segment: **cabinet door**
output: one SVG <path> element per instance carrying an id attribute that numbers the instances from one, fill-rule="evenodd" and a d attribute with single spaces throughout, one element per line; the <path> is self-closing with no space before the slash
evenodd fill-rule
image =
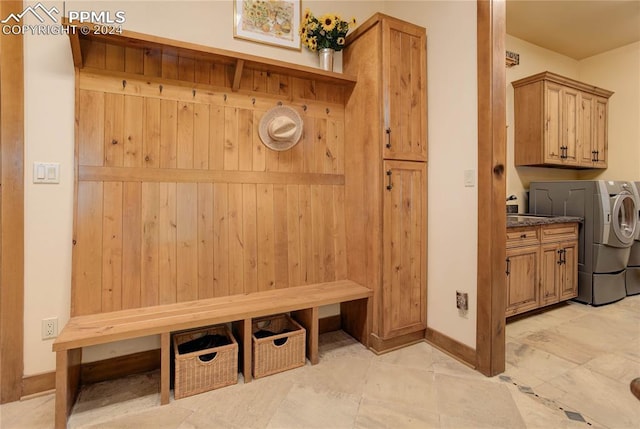
<path id="1" fill-rule="evenodd" d="M 558 85 L 550 83 L 545 83 L 545 106 L 544 111 L 545 131 L 544 162 L 551 164 L 561 164 L 562 160 L 561 156 L 562 152 L 561 147 L 563 147 L 562 138 L 562 112 L 561 108 L 562 100 L 562 87 Z"/>
<path id="2" fill-rule="evenodd" d="M 558 302 L 559 298 L 560 268 L 562 257 L 557 243 L 541 245 L 541 288 L 540 306 L 542 306 Z"/>
<path id="3" fill-rule="evenodd" d="M 594 112 L 595 113 L 594 124 L 594 135 L 595 141 L 593 145 L 595 149 L 595 161 L 592 165 L 597 168 L 607 168 L 608 136 L 607 111 L 608 99 L 596 96 Z"/>
<path id="4" fill-rule="evenodd" d="M 559 300 L 566 300 L 577 296 L 577 287 L 578 241 L 572 241 L 570 242 L 562 243 L 560 247 L 563 252 L 562 263 L 560 267 L 560 274 L 559 278 L 560 282 L 559 289 Z"/>
<path id="5" fill-rule="evenodd" d="M 579 124 L 580 110 L 580 92 L 571 88 L 564 88 L 562 91 L 561 105 L 562 111 L 562 141 L 560 157 L 563 164 L 570 165 L 577 165 L 577 160 L 578 139 L 580 128 Z"/>
<path id="6" fill-rule="evenodd" d="M 595 158 L 595 142 L 594 133 L 595 129 L 594 122 L 594 114 L 595 102 L 593 94 L 581 93 L 580 110 L 580 119 L 579 148 L 579 164 L 583 166 L 592 166 Z"/>
<path id="7" fill-rule="evenodd" d="M 426 281 L 427 277 L 426 238 L 426 199 L 427 163 L 400 161 L 386 161 L 383 163 L 385 174 L 383 205 L 383 275 L 382 298 L 380 313 L 382 318 L 382 338 L 388 338 L 421 330 L 426 327 Z"/>
<path id="8" fill-rule="evenodd" d="M 383 20 L 383 111 L 384 117 L 383 144 L 383 158 L 388 159 L 427 161 L 426 100 L 426 34 L 424 29 L 405 23 L 393 20 Z"/>
<path id="9" fill-rule="evenodd" d="M 507 291 L 506 316 L 515 315 L 538 307 L 539 281 L 539 271 L 540 249 L 538 245 L 507 249 L 506 269 L 507 281 Z"/>

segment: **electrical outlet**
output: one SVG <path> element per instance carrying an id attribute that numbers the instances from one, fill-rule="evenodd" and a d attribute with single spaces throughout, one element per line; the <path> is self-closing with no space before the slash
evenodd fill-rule
<path id="1" fill-rule="evenodd" d="M 468 293 L 459 291 L 456 291 L 456 308 L 462 311 L 468 311 Z"/>
<path id="2" fill-rule="evenodd" d="M 57 337 L 58 333 L 58 318 L 49 318 L 47 319 L 42 319 L 42 338 L 43 340 Z"/>

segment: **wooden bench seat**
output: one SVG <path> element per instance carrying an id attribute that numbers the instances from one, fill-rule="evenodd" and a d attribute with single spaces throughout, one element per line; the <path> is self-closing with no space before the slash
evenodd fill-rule
<path id="1" fill-rule="evenodd" d="M 303 286 L 149 307 L 74 317 L 70 319 L 52 345 L 56 355 L 56 428 L 66 428 L 67 418 L 75 400 L 80 382 L 79 372 L 83 347 L 152 335 L 161 335 L 161 380 L 160 384 L 161 404 L 169 403 L 170 367 L 170 337 L 172 332 L 218 324 L 232 322 L 235 335 L 240 339 L 243 373 L 245 382 L 251 381 L 251 330 L 253 318 L 281 313 L 289 312 L 307 329 L 307 356 L 312 364 L 318 363 L 318 307 L 338 303 L 350 303 L 352 310 L 343 324 L 345 330 L 365 344 L 368 338 L 371 290 L 348 279 Z"/>

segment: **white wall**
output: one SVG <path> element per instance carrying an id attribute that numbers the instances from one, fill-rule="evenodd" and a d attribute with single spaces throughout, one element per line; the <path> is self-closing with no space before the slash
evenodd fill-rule
<path id="1" fill-rule="evenodd" d="M 24 374 L 31 375 L 55 369 L 55 356 L 51 351 L 51 340 L 41 341 L 41 318 L 58 317 L 60 330 L 68 319 L 70 310 L 71 248 L 73 211 L 74 89 L 74 72 L 68 37 L 62 36 L 26 35 L 25 40 L 25 305 L 24 336 Z M 126 11 L 124 29 L 252 54 L 310 66 L 317 66 L 317 56 L 306 50 L 296 51 L 233 39 L 233 2 L 224 1 L 66 1 L 66 10 Z M 317 14 L 335 11 L 345 18 L 355 17 L 360 23 L 375 12 L 384 10 L 384 3 L 373 1 L 313 1 L 305 0 L 302 5 Z M 142 340 L 131 341 L 84 349 L 84 361 L 90 361 L 157 347 L 159 341 L 153 337 Z M 61 167 L 61 180 L 59 185 L 32 185 L 32 166 L 34 161 L 59 162 Z M 47 8 L 54 6 L 63 11 L 63 1 L 44 1 Z M 341 61 L 337 61 L 337 69 L 341 68 Z"/>
<path id="2" fill-rule="evenodd" d="M 463 171 L 477 169 L 476 20 L 476 4 L 472 1 L 315 1 L 303 0 L 303 9 L 309 7 L 316 15 L 332 11 L 361 22 L 378 10 L 426 27 L 428 35 L 429 149 L 429 267 L 428 325 L 434 329 L 475 348 L 476 306 L 477 188 L 463 187 Z M 64 36 L 26 36 L 25 43 L 25 315 L 24 371 L 27 376 L 55 369 L 55 357 L 51 350 L 51 341 L 41 341 L 40 322 L 42 318 L 59 317 L 61 327 L 68 321 L 70 300 L 72 221 L 73 217 L 74 75 L 68 39 Z M 157 35 L 312 66 L 317 64 L 316 56 L 305 50 L 299 52 L 233 39 L 232 1 L 66 1 L 66 10 L 123 10 L 127 13 L 124 29 Z M 157 347 L 157 339 L 150 338 L 85 349 L 84 360 L 90 361 Z M 61 163 L 61 181 L 59 185 L 32 185 L 32 161 L 52 161 Z M 459 317 L 455 305 L 455 289 L 470 292 L 470 310 L 466 318 Z M 55 5 L 62 11 L 62 1 L 42 2 L 48 7 Z"/>
<path id="3" fill-rule="evenodd" d="M 390 1 L 386 9 L 390 15 L 424 26 L 427 30 L 428 123 L 429 166 L 428 181 L 428 287 L 427 314 L 429 327 L 475 349 L 476 341 L 477 270 L 477 187 L 464 187 L 464 170 L 473 170 L 477 181 L 477 86 L 476 1 Z M 465 317 L 460 317 L 455 305 L 456 290 L 469 292 L 469 311 Z"/>
<path id="4" fill-rule="evenodd" d="M 520 54 L 520 64 L 507 70 L 507 195 L 516 194 L 521 212 L 527 211 L 527 203 L 525 193 L 531 181 L 540 180 L 607 179 L 616 180 L 640 180 L 640 42 L 616 49 L 579 61 L 507 35 L 505 48 Z M 550 71 L 615 92 L 609 100 L 609 139 L 608 168 L 604 170 L 580 170 L 514 166 L 514 127 L 513 87 L 510 82 L 544 71 Z"/>
<path id="5" fill-rule="evenodd" d="M 587 172 L 579 174 L 581 179 L 634 180 L 640 180 L 640 41 L 632 44 L 597 55 L 580 61 L 580 80 L 615 92 L 609 100 L 609 120 L 608 124 L 609 150 L 608 169 L 600 172 Z"/>

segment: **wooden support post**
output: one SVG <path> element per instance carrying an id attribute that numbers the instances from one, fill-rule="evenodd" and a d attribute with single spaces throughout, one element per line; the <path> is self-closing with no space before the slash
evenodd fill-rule
<path id="1" fill-rule="evenodd" d="M 506 277 L 504 271 L 504 264 L 506 252 L 506 216 L 504 197 L 506 193 L 506 73 L 504 64 L 506 0 L 477 0 L 477 42 L 478 120 L 478 199 L 477 296 L 476 369 L 490 378 L 505 371 L 505 327 Z"/>
<path id="2" fill-rule="evenodd" d="M 242 370 L 245 384 L 252 380 L 252 319 L 247 319 L 241 320 L 233 323 L 233 331 L 240 343 L 240 361 L 242 364 Z"/>
<path id="3" fill-rule="evenodd" d="M 65 429 L 67 426 L 67 420 L 78 394 L 80 382 L 80 369 L 82 353 L 82 348 L 59 351 L 56 354 L 56 381 L 55 404 L 55 429 Z"/>
<path id="4" fill-rule="evenodd" d="M 308 358 L 312 365 L 317 364 L 319 360 L 318 349 L 319 323 L 319 311 L 318 307 L 312 307 L 314 308 L 300 310 L 298 311 L 292 312 L 292 317 L 302 325 L 306 330 L 306 353 Z"/>
<path id="5" fill-rule="evenodd" d="M 364 345 L 369 347 L 369 337 L 371 332 L 372 300 L 370 297 L 365 299 L 355 300 L 341 303 L 341 325 L 343 330 L 356 339 Z"/>
<path id="6" fill-rule="evenodd" d="M 165 405 L 169 403 L 170 399 L 170 359 L 171 357 L 170 342 L 171 334 L 167 332 L 161 334 L 161 369 L 160 392 L 161 405 Z"/>

